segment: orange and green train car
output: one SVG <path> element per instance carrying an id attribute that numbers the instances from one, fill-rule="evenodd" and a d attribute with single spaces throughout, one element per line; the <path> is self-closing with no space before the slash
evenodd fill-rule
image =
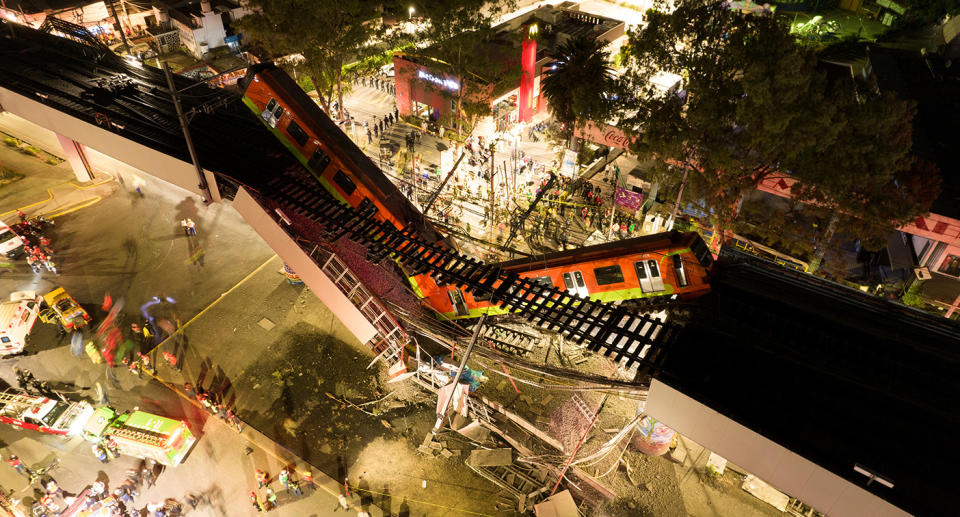
<path id="1" fill-rule="evenodd" d="M 709 291 L 709 272 L 713 257 L 700 236 L 694 232 L 680 232 L 673 231 L 637 238 L 510 261 L 501 263 L 502 273 L 516 273 L 519 277 L 533 280 L 579 297 L 606 302 L 613 302 L 667 295 L 675 295 L 682 299 L 692 299 Z M 439 285 L 428 275 L 419 275 L 410 279 L 421 295 L 443 316 L 450 319 L 478 317 L 483 314 L 502 314 L 508 312 L 504 308 L 451 285 Z"/>
<path id="2" fill-rule="evenodd" d="M 443 238 L 420 212 L 381 171 L 283 70 L 270 63 L 251 66 L 241 84 L 244 103 L 251 109 L 290 152 L 335 198 L 356 208 L 371 203 L 378 209 L 374 217 L 391 223 L 401 230 L 410 225 L 428 242 L 436 243 Z"/>

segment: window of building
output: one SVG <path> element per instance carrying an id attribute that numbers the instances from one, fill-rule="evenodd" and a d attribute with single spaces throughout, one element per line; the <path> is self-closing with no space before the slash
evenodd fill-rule
<path id="1" fill-rule="evenodd" d="M 356 186 L 352 180 L 345 174 L 344 174 L 342 170 L 338 170 L 335 174 L 333 179 L 336 184 L 344 191 L 345 195 L 349 196 L 356 190 Z"/>
<path id="2" fill-rule="evenodd" d="M 623 282 L 624 278 L 621 269 L 619 265 L 614 265 L 605 267 L 595 268 L 594 271 L 597 285 L 609 285 Z"/>
<path id="3" fill-rule="evenodd" d="M 960 256 L 956 255 L 948 255 L 941 264 L 939 268 L 940 273 L 952 276 L 960 276 Z"/>
<path id="4" fill-rule="evenodd" d="M 308 134 L 298 125 L 295 121 L 291 120 L 288 125 L 286 129 L 287 132 L 301 147 L 304 146 L 309 138 Z"/>

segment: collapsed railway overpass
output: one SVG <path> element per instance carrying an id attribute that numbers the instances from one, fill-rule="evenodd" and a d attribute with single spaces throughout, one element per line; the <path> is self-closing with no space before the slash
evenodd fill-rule
<path id="1" fill-rule="evenodd" d="M 183 97 L 184 110 L 194 113 L 190 126 L 212 202 L 228 201 L 362 342 L 369 342 L 385 354 L 395 354 L 405 332 L 378 300 L 312 236 L 318 232 L 330 239 L 344 235 L 366 246 L 371 259 L 393 254 L 409 268 L 441 275 L 467 289 L 491 289 L 494 279 L 505 282 L 493 294 L 540 326 L 565 331 L 570 337 L 637 369 L 651 385 L 646 412 L 829 515 L 944 514 L 950 488 L 945 474 L 956 454 L 940 455 L 919 466 L 920 432 L 951 436 L 960 426 L 951 404 L 960 395 L 953 377 L 960 372 L 960 360 L 954 348 L 960 334 L 955 324 L 944 322 L 804 276 L 798 276 L 728 251 L 721 259 L 713 293 L 699 304 L 693 324 L 678 328 L 607 304 L 563 302 L 561 294 L 518 279 L 496 277 L 489 266 L 429 245 L 409 232 L 392 228 L 334 200 L 300 168 L 233 92 L 197 87 Z M 123 61 L 90 41 L 72 41 L 4 22 L 0 27 L 0 107 L 49 129 L 73 143 L 80 154 L 87 145 L 194 194 L 202 194 L 162 72 Z M 539 298 L 559 300 L 552 308 L 529 303 Z M 191 84 L 177 78 L 178 90 Z M 903 443 L 905 434 L 917 441 Z"/>

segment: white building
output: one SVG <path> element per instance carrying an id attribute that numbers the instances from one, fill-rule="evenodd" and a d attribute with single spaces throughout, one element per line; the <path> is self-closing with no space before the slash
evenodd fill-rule
<path id="1" fill-rule="evenodd" d="M 211 50 L 225 45 L 234 46 L 239 45 L 239 39 L 230 26 L 230 22 L 239 19 L 250 11 L 237 2 L 230 0 L 193 0 L 174 4 L 163 4 L 155 1 L 153 11 L 159 30 L 168 29 L 178 31 L 181 45 L 190 53 L 200 59 Z"/>

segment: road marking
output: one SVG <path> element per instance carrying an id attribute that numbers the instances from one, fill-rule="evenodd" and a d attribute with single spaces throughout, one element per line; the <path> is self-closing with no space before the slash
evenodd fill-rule
<path id="1" fill-rule="evenodd" d="M 94 196 L 96 197 L 80 201 L 70 208 L 62 208 L 42 215 L 50 219 L 51 219 L 65 215 L 93 205 L 102 200 L 102 196 Z"/>
<path id="2" fill-rule="evenodd" d="M 18 211 L 18 210 L 22 210 L 33 206 L 41 204 L 46 203 L 53 199 L 53 195 L 51 189 L 47 189 L 48 194 L 48 198 L 44 200 L 29 204 L 22 207 L 18 208 L 2 213 L 0 213 L 0 217 L 4 217 L 4 216 L 12 214 Z"/>
<path id="3" fill-rule="evenodd" d="M 149 351 L 148 354 L 152 354 L 166 343 L 174 335 L 180 332 L 209 310 L 216 305 L 229 294 L 251 278 L 269 264 L 277 255 L 275 254 L 270 257 L 262 264 L 255 269 L 228 290 L 224 292 L 215 300 L 203 309 L 197 314 L 185 323 L 181 324 L 174 334 L 166 338 Z"/>

